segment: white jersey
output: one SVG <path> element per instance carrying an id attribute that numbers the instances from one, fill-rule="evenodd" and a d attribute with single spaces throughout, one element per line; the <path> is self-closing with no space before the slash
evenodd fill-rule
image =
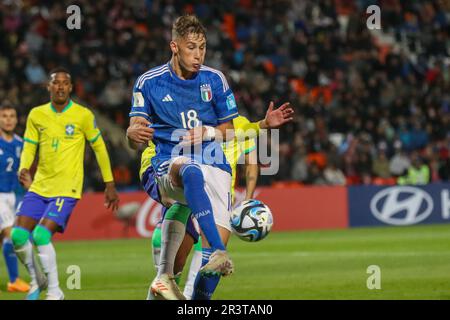
<path id="1" fill-rule="evenodd" d="M 14 192 L 9 192 L 11 193 L 0 193 L 0 231 L 4 230 L 5 228 L 12 227 L 14 223 L 15 215 L 15 206 L 16 198 Z"/>

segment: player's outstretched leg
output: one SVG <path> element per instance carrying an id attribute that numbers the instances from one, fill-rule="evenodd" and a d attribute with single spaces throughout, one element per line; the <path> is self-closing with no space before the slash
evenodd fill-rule
<path id="1" fill-rule="evenodd" d="M 207 265 L 218 263 L 216 264 L 227 263 L 227 261 L 222 257 L 214 255 L 219 251 L 214 252 L 208 247 L 208 243 L 204 240 L 202 244 L 202 267 L 199 271 L 195 280 L 194 288 L 194 292 L 192 300 L 210 300 L 220 280 L 221 275 L 228 275 L 223 273 L 212 272 L 206 269 Z M 223 226 L 217 225 L 222 241 L 226 244 L 228 243 L 231 232 Z M 230 267 L 230 272 L 233 272 L 233 266 Z"/>
<path id="2" fill-rule="evenodd" d="M 152 253 L 154 265 L 156 270 L 158 271 L 161 249 L 161 226 L 157 225 L 154 230 L 152 236 Z"/>
<path id="3" fill-rule="evenodd" d="M 174 265 L 175 257 L 184 238 L 187 221 L 190 215 L 190 210 L 185 206 L 176 203 L 169 208 L 166 213 L 161 228 L 161 249 L 157 276 L 152 282 L 150 288 L 148 298 L 153 294 L 153 298 L 165 300 L 185 300 L 185 298 L 178 287 L 176 283 L 173 269 Z"/>
<path id="4" fill-rule="evenodd" d="M 152 235 L 152 252 L 154 264 L 156 271 L 158 272 L 160 258 L 161 246 L 161 224 L 158 224 L 155 228 Z M 162 300 L 162 297 L 157 297 L 152 293 L 151 288 L 151 286 L 148 292 L 147 299 L 148 300 Z M 179 284 L 181 277 L 181 271 L 174 275 L 175 284 L 179 285 Z"/>
<path id="5" fill-rule="evenodd" d="M 193 291 L 192 300 L 210 300 L 212 295 L 214 292 L 220 280 L 221 274 L 209 274 L 198 272 L 195 279 L 194 289 Z M 211 248 L 202 248 L 202 266 L 204 266 L 210 261 L 210 257 L 213 253 Z"/>
<path id="6" fill-rule="evenodd" d="M 14 251 L 14 247 L 12 243 L 12 240 L 6 237 L 3 238 L 3 242 L 2 249 L 3 255 L 7 269 L 10 283 L 14 283 L 18 277 L 18 268 L 17 257 Z"/>
<path id="7" fill-rule="evenodd" d="M 212 250 L 211 260 L 202 268 L 202 272 L 213 273 L 217 273 L 225 276 L 233 273 L 233 264 L 225 248 L 215 223 L 211 202 L 209 197 L 205 190 L 205 180 L 201 169 L 199 165 L 194 163 L 186 163 L 181 166 L 179 172 L 184 188 L 184 195 L 189 206 Z"/>
<path id="8" fill-rule="evenodd" d="M 48 290 L 46 300 L 64 300 L 64 295 L 62 291 L 59 286 L 57 266 L 56 259 L 56 253 L 53 245 L 51 242 L 52 232 L 43 225 L 39 224 L 34 230 L 32 235 L 35 243 L 39 252 L 38 256 L 41 263 L 44 271 L 48 278 Z"/>
<path id="9" fill-rule="evenodd" d="M 157 225 L 154 230 L 152 236 L 152 252 L 154 264 L 156 271 L 158 272 L 160 258 L 161 246 L 161 236 L 162 238 L 161 231 L 161 226 Z M 178 272 L 178 273 L 174 275 L 175 279 L 175 283 L 176 282 L 178 286 L 181 278 L 181 272 Z M 201 251 L 201 246 L 200 249 Z"/>
<path id="10" fill-rule="evenodd" d="M 198 272 L 202 265 L 202 249 L 201 238 L 200 236 L 198 241 L 195 245 L 187 279 L 184 289 L 183 294 L 186 298 L 186 299 L 191 300 L 193 295 L 195 279 L 196 279 Z"/>
<path id="11" fill-rule="evenodd" d="M 41 291 L 46 289 L 47 285 L 47 280 L 45 276 L 40 269 L 38 265 L 34 256 L 33 250 L 33 246 L 30 240 L 30 232 L 26 229 L 19 226 L 16 226 L 12 228 L 11 237 L 14 247 L 17 256 L 26 268 L 31 278 L 30 287 L 26 300 L 37 300 L 39 297 Z"/>
<path id="12" fill-rule="evenodd" d="M 11 239 L 11 226 L 3 230 L 3 244 L 2 249 L 5 262 L 7 267 L 9 279 L 7 286 L 7 292 L 29 292 L 30 286 L 25 282 L 18 277 L 18 261 L 16 253 L 15 254 L 13 243 Z"/>
<path id="13" fill-rule="evenodd" d="M 180 283 L 182 272 L 185 265 L 188 257 L 191 250 L 194 245 L 195 239 L 200 238 L 195 227 L 192 219 L 188 219 L 185 236 L 176 256 L 174 266 L 174 279 L 177 285 L 181 284 Z M 161 234 L 159 224 L 158 224 L 153 233 L 152 240 L 153 254 L 155 266 L 156 270 L 158 270 L 159 260 L 158 250 L 160 250 L 161 242 Z M 201 245 L 196 245 L 199 251 L 200 257 L 199 262 L 197 267 L 195 261 L 198 259 L 193 258 L 193 262 L 191 265 L 190 276 L 188 277 L 192 278 L 190 286 L 193 287 L 195 276 L 201 266 Z M 157 299 L 150 290 L 146 300 L 152 300 Z M 191 298 L 193 288 L 189 290 L 189 299 Z M 196 244 L 200 244 L 199 240 Z"/>

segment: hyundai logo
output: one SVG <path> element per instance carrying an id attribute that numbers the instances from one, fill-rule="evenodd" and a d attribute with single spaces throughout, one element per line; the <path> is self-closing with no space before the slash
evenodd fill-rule
<path id="1" fill-rule="evenodd" d="M 395 186 L 380 191 L 373 197 L 370 203 L 370 208 L 373 215 L 379 220 L 388 224 L 401 226 L 417 224 L 427 218 L 431 213 L 433 209 L 433 201 L 429 194 L 421 189 L 407 186 Z"/>

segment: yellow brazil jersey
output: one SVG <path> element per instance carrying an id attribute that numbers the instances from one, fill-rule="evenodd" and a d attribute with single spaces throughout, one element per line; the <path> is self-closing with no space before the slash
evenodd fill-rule
<path id="1" fill-rule="evenodd" d="M 231 189 L 232 199 L 234 199 L 234 191 L 237 165 L 241 155 L 246 154 L 250 152 L 256 148 L 254 138 L 246 139 L 242 141 L 238 141 L 235 137 L 233 140 L 223 143 L 222 144 L 222 148 L 232 170 L 232 184 Z M 141 156 L 141 160 L 140 177 L 142 178 L 143 174 L 151 164 L 151 159 L 156 153 L 154 144 L 150 141 L 147 148 L 143 152 Z M 252 129 L 258 132 L 258 128 L 251 125 L 250 121 L 246 117 L 240 116 L 232 120 L 235 130 L 248 130 Z"/>
<path id="2" fill-rule="evenodd" d="M 142 152 L 141 159 L 141 163 L 139 175 L 141 179 L 147 168 L 151 166 L 151 159 L 156 155 L 155 146 L 151 140 L 148 144 L 148 145 L 144 151 Z"/>
<path id="3" fill-rule="evenodd" d="M 231 190 L 232 202 L 234 202 L 235 192 L 235 185 L 237 165 L 239 160 L 243 154 L 247 154 L 256 148 L 254 139 L 246 139 L 242 141 L 238 141 L 238 138 L 233 138 L 235 139 L 222 143 L 222 148 L 232 170 L 232 179 Z M 244 130 L 245 126 L 251 122 L 248 119 L 242 116 L 233 119 L 234 130 Z M 239 162 L 243 164 L 245 162 Z"/>
<path id="4" fill-rule="evenodd" d="M 70 100 L 62 112 L 57 112 L 50 103 L 33 108 L 28 116 L 24 137 L 25 143 L 25 148 L 22 154 L 19 172 L 23 168 L 29 169 L 33 161 L 37 146 L 39 150 L 39 160 L 36 174 L 29 191 L 34 192 L 45 197 L 55 197 L 60 196 L 77 198 L 81 197 L 84 174 L 84 163 L 85 140 L 89 141 L 95 153 L 105 182 L 113 181 L 109 159 L 100 131 L 96 124 L 94 115 L 89 109 Z"/>

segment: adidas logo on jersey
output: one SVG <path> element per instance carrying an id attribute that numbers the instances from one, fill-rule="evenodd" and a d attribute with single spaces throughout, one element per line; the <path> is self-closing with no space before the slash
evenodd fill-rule
<path id="1" fill-rule="evenodd" d="M 168 94 L 161 100 L 164 102 L 169 102 L 173 101 L 172 97 Z"/>

